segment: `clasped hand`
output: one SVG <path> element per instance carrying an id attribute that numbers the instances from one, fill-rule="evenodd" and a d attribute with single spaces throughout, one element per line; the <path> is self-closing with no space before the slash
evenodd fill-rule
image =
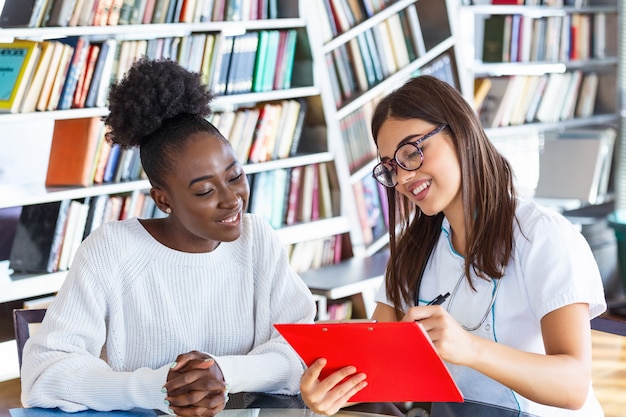
<path id="1" fill-rule="evenodd" d="M 224 409 L 227 401 L 227 389 L 222 372 L 213 358 L 203 352 L 193 351 L 178 356 L 174 365 L 168 374 L 166 383 L 164 387 L 167 391 L 167 399 L 170 408 L 177 416 L 201 416 L 212 417 Z"/>

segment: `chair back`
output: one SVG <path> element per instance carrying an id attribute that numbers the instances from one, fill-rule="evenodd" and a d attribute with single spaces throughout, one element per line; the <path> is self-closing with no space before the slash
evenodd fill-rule
<path id="1" fill-rule="evenodd" d="M 13 312 L 14 326 L 15 336 L 17 344 L 17 348 L 19 368 L 21 369 L 22 361 L 22 354 L 24 346 L 28 338 L 35 332 L 45 316 L 46 309 L 14 309 Z"/>

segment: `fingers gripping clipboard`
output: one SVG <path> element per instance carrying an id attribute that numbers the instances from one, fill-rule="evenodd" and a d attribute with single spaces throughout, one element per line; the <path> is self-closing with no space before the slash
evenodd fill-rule
<path id="1" fill-rule="evenodd" d="M 340 322 L 336 323 L 294 324 L 275 324 L 274 326 L 309 367 L 318 358 L 327 358 L 327 366 L 323 369 L 320 379 L 345 366 L 352 365 L 367 375 L 368 386 L 350 398 L 350 402 L 463 402 L 463 396 L 422 326 L 415 322 Z"/>

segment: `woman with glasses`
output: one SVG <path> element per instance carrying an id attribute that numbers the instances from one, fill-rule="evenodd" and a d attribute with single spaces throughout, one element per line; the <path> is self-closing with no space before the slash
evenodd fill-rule
<path id="1" fill-rule="evenodd" d="M 384 282 L 376 297 L 377 305 L 372 318 L 378 321 L 417 321 L 424 327 L 466 399 L 495 404 L 539 416 L 603 416 L 602 410 L 591 388 L 591 342 L 590 319 L 602 313 L 606 307 L 601 277 L 590 248 L 582 235 L 562 215 L 517 196 L 511 166 L 488 139 L 473 109 L 453 87 L 429 75 L 412 79 L 378 103 L 372 119 L 372 133 L 381 159 L 372 174 L 387 189 L 389 205 L 390 257 Z M 319 375 L 326 362 L 322 357 L 306 370 L 301 380 L 301 392 L 306 403 L 317 413 L 332 414 L 345 405 L 352 395 L 367 385 L 367 376 L 351 365 L 319 381 Z M 389 383 L 394 383 L 390 372 Z"/>

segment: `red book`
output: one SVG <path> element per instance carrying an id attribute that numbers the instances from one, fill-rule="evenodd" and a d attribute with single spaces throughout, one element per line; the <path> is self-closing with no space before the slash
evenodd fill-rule
<path id="1" fill-rule="evenodd" d="M 286 216 L 285 225 L 291 225 L 297 222 L 298 205 L 300 190 L 300 186 L 302 174 L 303 166 L 296 166 L 291 169 L 291 173 L 289 189 L 288 196 Z"/>
<path id="2" fill-rule="evenodd" d="M 94 44 L 89 47 L 87 59 L 84 70 L 79 77 L 72 104 L 72 107 L 77 108 L 84 108 L 87 95 L 89 89 L 100 50 L 100 45 Z"/>

